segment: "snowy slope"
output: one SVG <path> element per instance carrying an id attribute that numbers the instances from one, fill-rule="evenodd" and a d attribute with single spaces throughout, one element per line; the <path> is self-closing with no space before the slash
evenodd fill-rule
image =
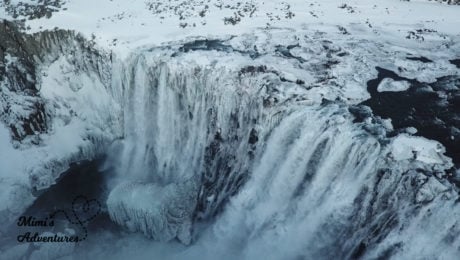
<path id="1" fill-rule="evenodd" d="M 305 27 L 322 30 L 333 31 L 339 26 L 353 34 L 380 40 L 393 37 L 402 38 L 442 38 L 445 34 L 458 35 L 458 29 L 460 6 L 451 6 L 428 1 L 379 0 L 375 1 L 358 0 L 342 2 L 333 0 L 317 1 L 298 0 L 284 1 L 242 1 L 202 0 L 178 1 L 102 0 L 96 1 L 80 0 L 78 1 L 65 1 L 62 8 L 52 14 L 51 18 L 27 20 L 25 26 L 32 32 L 54 28 L 75 29 L 89 37 L 94 34 L 98 43 L 125 55 L 134 47 L 150 44 L 158 44 L 168 41 L 182 39 L 187 36 L 228 35 L 250 32 L 254 29 L 267 27 L 298 28 Z M 233 17 L 238 17 L 236 25 L 225 21 Z M 4 17 L 12 16 L 3 12 Z M 419 34 L 416 30 L 423 30 Z"/>
<path id="2" fill-rule="evenodd" d="M 119 118 L 120 108 L 111 85 L 111 65 L 106 61 L 110 58 L 103 51 L 99 52 L 88 44 L 81 36 L 65 31 L 51 32 L 27 37 L 15 31 L 15 27 L 9 23 L 2 23 L 2 29 L 9 28 L 7 33 L 2 32 L 2 53 L 7 57 L 6 62 L 0 62 L 2 70 L 0 85 L 1 111 L 0 115 L 1 127 L 0 171 L 2 204 L 0 208 L 0 219 L 10 222 L 32 203 L 36 195 L 54 183 L 61 173 L 68 169 L 70 163 L 102 156 L 106 146 L 121 135 Z"/>

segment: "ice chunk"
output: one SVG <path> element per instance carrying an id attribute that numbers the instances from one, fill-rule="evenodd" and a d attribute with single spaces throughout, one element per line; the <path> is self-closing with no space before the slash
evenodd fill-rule
<path id="1" fill-rule="evenodd" d="M 416 195 L 416 202 L 419 203 L 429 202 L 433 200 L 438 194 L 448 191 L 448 187 L 445 186 L 434 177 L 430 177 L 428 181 L 420 188 Z"/>
<path id="2" fill-rule="evenodd" d="M 407 127 L 406 130 L 406 132 L 413 135 L 417 133 L 418 131 L 416 128 L 412 127 Z"/>
<path id="3" fill-rule="evenodd" d="M 410 88 L 410 83 L 406 81 L 396 81 L 390 78 L 386 78 L 382 80 L 382 82 L 378 85 L 377 90 L 379 92 L 396 92 L 405 91 Z"/>
<path id="4" fill-rule="evenodd" d="M 114 188 L 110 194 L 107 203 L 110 216 L 112 220 L 134 232 L 141 231 L 147 236 L 159 241 L 169 241 L 177 237 L 183 244 L 190 244 L 191 238 L 192 217 L 196 206 L 197 196 L 197 185 L 192 181 L 188 181 L 180 184 L 172 183 L 164 186 L 154 183 L 143 183 L 135 182 L 123 183 Z"/>
<path id="5" fill-rule="evenodd" d="M 447 163 L 445 157 L 441 155 L 445 152 L 445 148 L 439 143 L 435 141 L 429 140 L 422 137 L 418 137 L 410 136 L 406 134 L 402 134 L 395 138 L 392 144 L 392 154 L 397 161 L 413 158 L 419 161 L 424 162 L 430 164 L 442 164 Z"/>

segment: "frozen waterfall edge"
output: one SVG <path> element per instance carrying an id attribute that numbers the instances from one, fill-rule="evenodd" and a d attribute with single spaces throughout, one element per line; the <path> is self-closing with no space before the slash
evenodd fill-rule
<path id="1" fill-rule="evenodd" d="M 295 87 L 295 82 L 279 81 L 277 75 L 265 69 L 247 74 L 238 66 L 227 68 L 213 62 L 202 64 L 193 63 L 189 57 L 171 58 L 168 52 L 141 53 L 132 59 L 123 84 L 127 94 L 125 98 L 125 117 L 131 121 L 125 125 L 126 152 L 121 169 L 134 171 L 134 175 L 126 178 L 143 181 L 123 182 L 112 191 L 108 203 L 110 215 L 114 221 L 135 231 L 140 231 L 157 240 L 166 241 L 176 238 L 188 245 L 194 235 L 192 225 L 197 221 L 215 221 L 214 225 L 201 236 L 210 243 L 232 244 L 244 237 L 254 237 L 253 246 L 262 251 L 275 247 L 283 256 L 283 241 L 277 230 L 270 228 L 271 223 L 290 223 L 285 234 L 293 235 L 296 229 L 304 229 L 309 235 L 297 239 L 312 240 L 310 246 L 291 241 L 289 245 L 295 248 L 294 252 L 304 252 L 304 257 L 356 257 L 360 256 L 377 257 L 387 254 L 414 254 L 411 247 L 401 251 L 404 243 L 394 238 L 397 229 L 409 232 L 411 218 L 426 224 L 427 219 L 419 219 L 426 209 L 447 198 L 447 204 L 457 199 L 456 188 L 443 178 L 443 172 L 452 166 L 452 161 L 443 155 L 445 151 L 438 142 L 402 134 L 396 137 L 387 138 L 388 124 L 380 119 L 370 116 L 361 123 L 353 123 L 354 117 L 348 110 L 349 106 L 342 102 L 323 102 L 319 100 L 307 104 L 300 98 L 295 100 L 279 94 L 279 90 Z M 246 248 L 243 255 L 249 258 L 258 256 L 255 249 Z M 181 218 L 167 214 L 175 208 Z M 269 238 L 280 243 L 275 245 L 264 240 Z M 193 185 L 181 184 L 188 178 Z M 216 250 L 228 250 L 216 244 Z M 458 244 L 460 240 L 454 239 L 449 243 Z M 156 195 L 164 190 L 165 197 Z M 310 211 L 318 208 L 321 214 Z M 327 210 L 321 204 L 331 206 Z M 454 226 L 456 222 L 452 220 L 449 225 Z M 332 234 L 335 229 L 340 236 Z M 311 220 L 306 225 L 304 218 Z M 372 229 L 380 230 L 376 235 Z"/>

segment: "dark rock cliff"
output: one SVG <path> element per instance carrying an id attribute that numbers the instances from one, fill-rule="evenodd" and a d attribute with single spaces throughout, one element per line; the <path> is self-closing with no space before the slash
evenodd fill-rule
<path id="1" fill-rule="evenodd" d="M 24 34 L 16 23 L 4 20 L 0 24 L 0 71 L 0 121 L 10 128 L 13 139 L 20 142 L 30 136 L 30 141 L 35 144 L 40 142 L 38 135 L 49 131 L 52 112 L 47 107 L 46 102 L 40 97 L 40 67 L 48 65 L 63 55 L 71 56 L 76 69 L 84 71 L 96 71 L 101 79 L 108 84 L 110 80 L 110 73 L 109 69 L 110 61 L 109 54 L 97 50 L 93 42 L 87 40 L 82 36 L 72 31 L 62 30 L 46 31 L 34 34 Z"/>

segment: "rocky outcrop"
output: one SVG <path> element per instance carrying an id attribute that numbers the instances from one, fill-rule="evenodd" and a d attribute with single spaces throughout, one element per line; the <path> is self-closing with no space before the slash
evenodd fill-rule
<path id="1" fill-rule="evenodd" d="M 109 144 L 121 135 L 116 129 L 118 123 L 119 113 L 117 102 L 112 98 L 110 89 L 112 62 L 110 54 L 96 48 L 93 42 L 72 31 L 64 30 L 45 31 L 34 34 L 24 33 L 16 22 L 2 20 L 0 25 L 0 127 L 2 141 L 0 166 L 0 188 L 3 192 L 3 203 L 0 207 L 0 221 L 4 222 L 6 227 L 31 204 L 40 190 L 46 189 L 55 183 L 59 176 L 66 171 L 71 163 L 86 160 L 92 160 L 104 154 Z M 0 227 L 0 233 L 5 230 Z"/>
<path id="2" fill-rule="evenodd" d="M 40 94 L 40 84 L 41 76 L 39 68 L 48 65 L 63 55 L 71 55 L 82 54 L 86 59 L 74 59 L 75 68 L 85 71 L 93 71 L 97 72 L 102 81 L 110 83 L 109 56 L 96 50 L 93 44 L 74 32 L 65 30 L 46 31 L 35 34 L 22 33 L 16 23 L 4 20 L 0 24 L 0 80 L 0 121 L 9 126 L 13 139 L 20 142 L 29 137 L 34 144 L 39 142 L 38 135 L 47 132 L 50 127 L 49 121 L 53 114 L 48 108 Z"/>
<path id="3" fill-rule="evenodd" d="M 36 19 L 44 17 L 49 18 L 51 17 L 52 13 L 56 12 L 63 8 L 65 1 L 59 0 L 44 0 L 21 2 L 23 1 L 14 1 L 8 0 L 4 0 L 0 7 L 4 7 L 8 14 L 9 14 L 14 18 L 21 16 L 27 17 L 29 19 Z"/>

